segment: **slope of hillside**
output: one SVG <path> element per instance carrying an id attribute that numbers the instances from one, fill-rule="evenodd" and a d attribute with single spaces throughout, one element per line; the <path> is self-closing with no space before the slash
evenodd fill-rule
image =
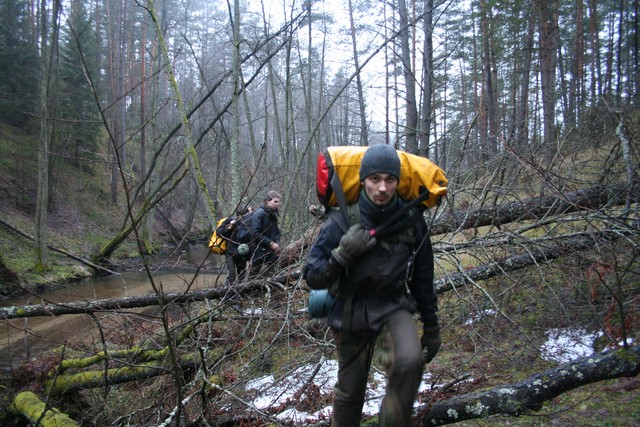
<path id="1" fill-rule="evenodd" d="M 0 229 L 0 253 L 8 269 L 18 274 L 24 284 L 36 287 L 73 280 L 92 274 L 91 269 L 82 263 L 53 251 L 49 251 L 49 263 L 46 269 L 36 267 L 35 248 L 33 241 L 9 229 L 13 228 L 29 236 L 35 236 L 35 216 L 37 185 L 37 135 L 26 135 L 4 125 L 0 129 L 0 219 L 4 224 Z M 84 162 L 79 168 L 66 159 L 51 157 L 50 195 L 51 201 L 47 221 L 47 233 L 49 245 L 89 259 L 118 231 L 124 217 L 123 202 L 116 206 L 110 200 L 110 181 L 108 165 L 105 161 Z M 133 256 L 137 253 L 133 243 L 127 243 L 118 250 L 115 258 Z M 0 287 L 0 294 L 6 295 L 17 291 L 12 286 Z M 163 231 L 159 224 L 157 232 L 159 238 Z"/>

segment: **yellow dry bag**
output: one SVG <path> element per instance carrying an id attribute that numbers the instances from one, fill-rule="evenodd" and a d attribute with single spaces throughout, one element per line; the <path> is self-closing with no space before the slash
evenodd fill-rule
<path id="1" fill-rule="evenodd" d="M 368 147 L 356 146 L 336 146 L 327 148 L 318 154 L 316 174 L 316 191 L 319 201 L 327 207 L 337 207 L 338 203 L 334 190 L 335 178 L 341 184 L 347 204 L 354 203 L 358 198 L 361 187 L 359 177 L 360 164 L 363 156 Z M 446 194 L 448 181 L 443 170 L 429 159 L 397 150 L 401 163 L 400 179 L 397 189 L 398 195 L 407 202 L 416 198 L 425 191 L 429 191 L 429 196 L 421 204 L 429 208 L 439 204 L 442 197 Z"/>
<path id="2" fill-rule="evenodd" d="M 209 242 L 208 246 L 213 253 L 222 254 L 226 254 L 227 244 L 227 240 L 217 234 L 216 230 L 215 230 L 214 230 Z M 223 218 L 218 221 L 216 225 L 216 229 L 224 222 L 227 218 Z"/>

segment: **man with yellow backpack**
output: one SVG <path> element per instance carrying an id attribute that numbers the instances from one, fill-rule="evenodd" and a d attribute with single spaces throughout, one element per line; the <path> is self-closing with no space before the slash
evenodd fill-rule
<path id="1" fill-rule="evenodd" d="M 212 252 L 226 255 L 226 264 L 228 272 L 225 284 L 233 284 L 237 278 L 242 277 L 243 273 L 245 272 L 250 254 L 249 245 L 238 240 L 235 236 L 237 230 L 244 221 L 248 221 L 253 209 L 249 205 L 238 211 L 236 215 L 221 219 L 217 224 L 217 228 L 212 236 L 209 246 Z"/>
<path id="2" fill-rule="evenodd" d="M 360 190 L 356 200 L 347 206 L 344 195 L 351 188 L 333 188 L 334 192 L 342 193 L 341 216 L 329 216 L 309 252 L 303 272 L 307 285 L 313 290 L 328 289 L 332 300 L 327 306 L 327 322 L 333 332 L 339 366 L 337 383 L 334 389 L 332 427 L 359 426 L 372 358 L 378 337 L 382 336 L 390 347 L 387 385 L 379 415 L 379 426 L 410 426 L 413 407 L 425 364 L 429 363 L 438 352 L 441 342 L 437 311 L 437 298 L 433 286 L 434 264 L 432 248 L 427 227 L 418 204 L 401 200 L 397 190 L 401 177 L 401 161 L 398 153 L 391 145 L 371 145 L 362 156 L 359 169 Z M 412 314 L 416 311 L 420 313 L 423 326 L 420 338 Z M 427 190 L 422 201 L 430 194 Z"/>

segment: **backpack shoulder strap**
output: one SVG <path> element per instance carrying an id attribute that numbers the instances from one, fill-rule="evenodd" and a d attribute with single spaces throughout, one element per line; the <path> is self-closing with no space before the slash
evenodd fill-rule
<path id="1" fill-rule="evenodd" d="M 355 224 L 359 224 L 361 221 L 360 212 L 360 208 L 358 202 L 357 202 L 347 206 L 347 215 L 349 219 L 350 225 Z"/>
<path id="2" fill-rule="evenodd" d="M 333 208 L 327 211 L 326 215 L 328 219 L 333 221 L 337 223 L 340 227 L 343 233 L 346 233 L 349 228 L 352 224 L 360 223 L 360 210 L 357 202 L 346 206 L 346 212 L 341 208 Z"/>

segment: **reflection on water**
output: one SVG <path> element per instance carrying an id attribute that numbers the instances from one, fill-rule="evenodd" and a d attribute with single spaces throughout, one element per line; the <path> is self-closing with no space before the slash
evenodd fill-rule
<path id="1" fill-rule="evenodd" d="M 93 319 L 85 314 L 52 317 L 38 317 L 0 321 L 0 370 L 5 371 L 35 357 L 44 351 L 61 346 L 70 341 L 100 341 L 99 331 Z M 21 297 L 0 302 L 1 306 L 16 306 L 35 304 L 47 304 L 84 301 L 153 294 L 153 289 L 150 278 L 143 272 L 126 272 L 120 275 L 87 279 L 64 288 Z M 225 278 L 223 273 L 198 273 L 183 271 L 164 271 L 153 274 L 154 285 L 165 292 L 198 290 L 222 284 Z M 220 255 L 210 255 L 200 250 L 196 254 L 190 253 L 190 257 L 199 257 L 206 262 L 220 263 Z M 126 311 L 144 312 L 153 312 L 153 307 Z M 97 319 L 103 319 L 107 316 L 114 316 L 114 313 L 96 314 Z M 188 256 L 178 252 L 176 256 Z"/>

